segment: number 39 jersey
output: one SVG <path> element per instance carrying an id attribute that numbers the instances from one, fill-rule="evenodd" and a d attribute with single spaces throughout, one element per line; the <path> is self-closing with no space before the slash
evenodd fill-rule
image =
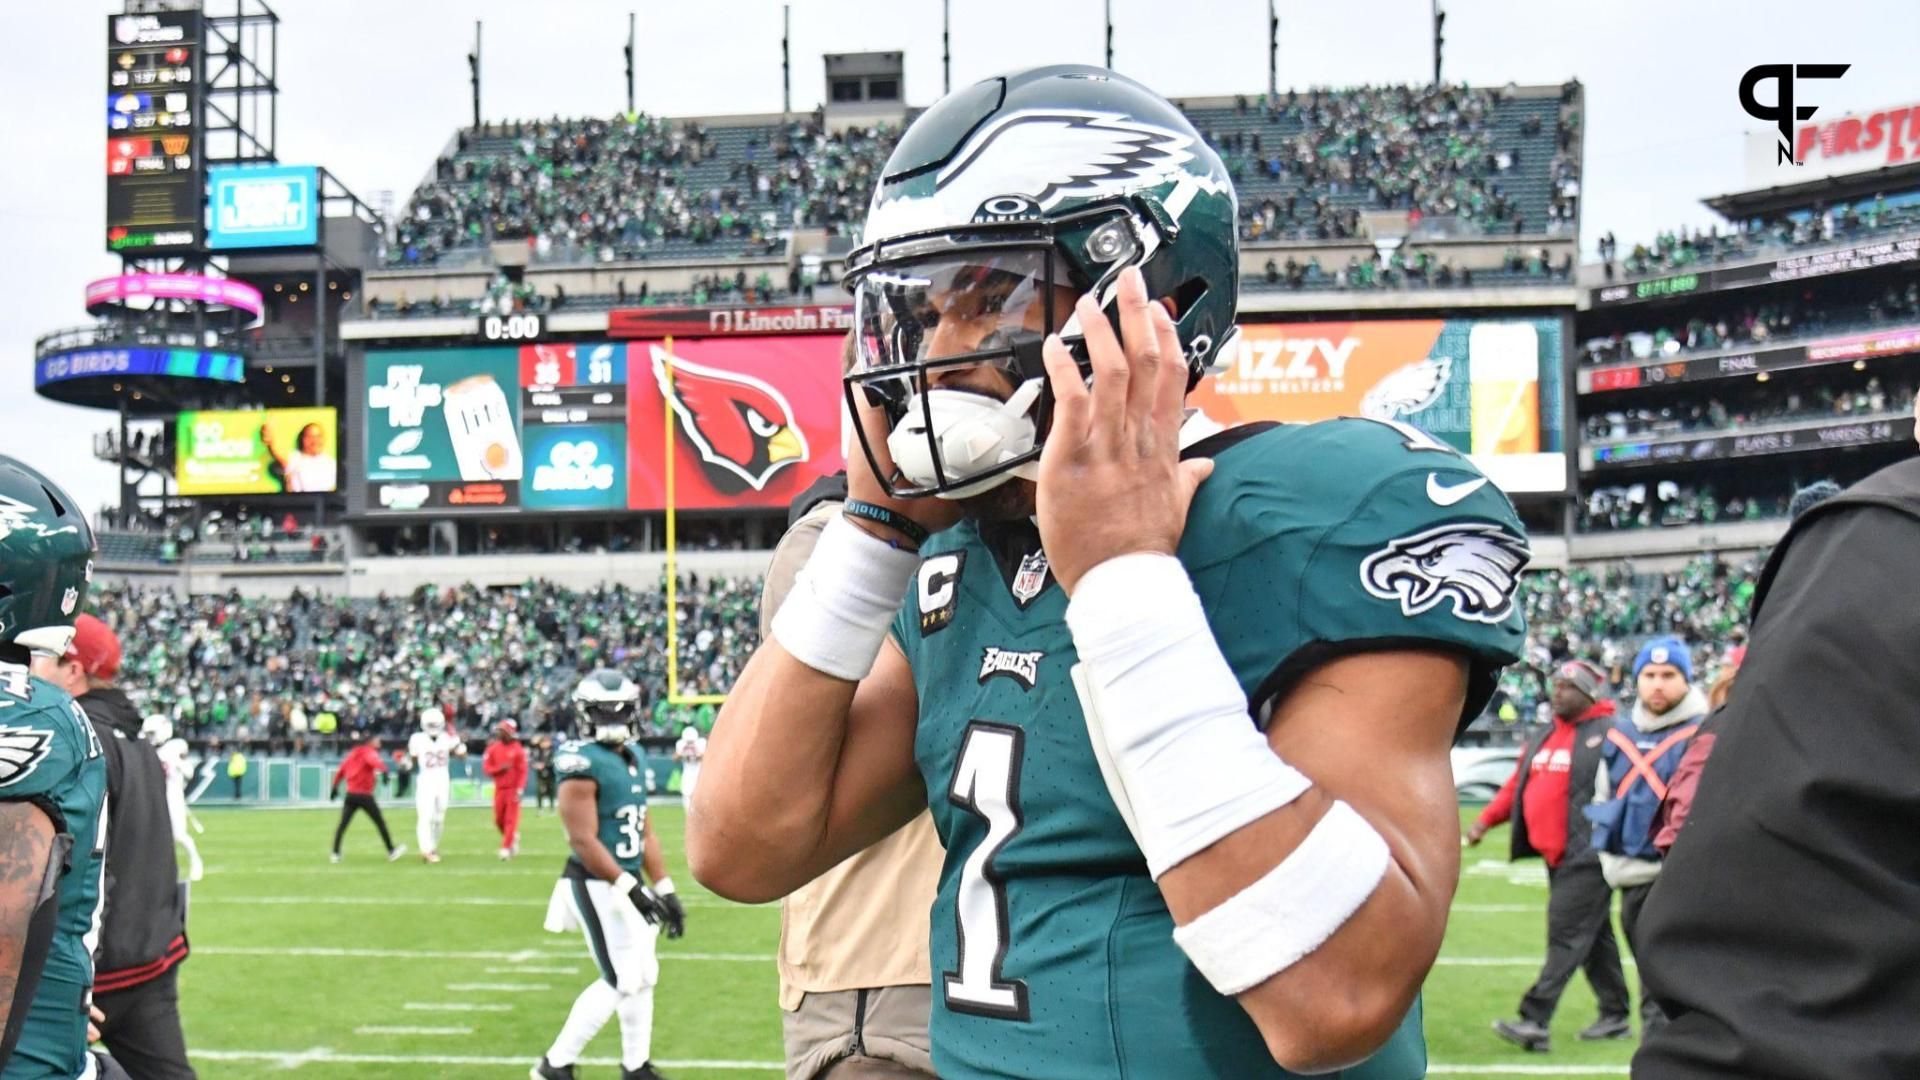
<path id="1" fill-rule="evenodd" d="M 597 787 L 598 838 L 625 871 L 639 874 L 643 851 L 643 832 L 647 810 L 646 772 L 644 760 L 629 746 L 614 748 L 589 739 L 565 743 L 556 752 L 552 763 L 559 783 L 577 779 L 592 780 Z"/>
<path id="2" fill-rule="evenodd" d="M 911 666 L 920 705 L 915 754 L 946 854 L 932 916 L 932 1039 L 936 1069 L 943 1080 L 1281 1077 L 1258 1031 L 1237 1003 L 1213 990 L 1174 943 L 1171 916 L 1102 780 L 1069 673 L 1077 658 L 1064 618 L 1067 598 L 1053 582 L 1031 527 L 987 527 L 966 522 L 933 538 L 893 631 Z M 1466 459 L 1406 427 L 1340 419 L 1321 424 L 1228 431 L 1206 441 L 1216 469 L 1195 498 L 1180 551 L 1221 649 L 1257 711 L 1318 664 L 1356 650 L 1438 646 L 1461 653 L 1473 667 L 1465 720 L 1484 706 L 1500 666 L 1517 658 L 1525 626 L 1514 595 L 1527 554 L 1512 507 Z M 1338 1074 L 1347 1080 L 1410 1080 L 1425 1074 L 1425 1048 L 1417 1004 L 1388 1044 L 1367 1062 Z"/>

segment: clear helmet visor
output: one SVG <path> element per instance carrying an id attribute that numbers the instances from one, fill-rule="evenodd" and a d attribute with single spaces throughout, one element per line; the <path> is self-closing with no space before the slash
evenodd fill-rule
<path id="1" fill-rule="evenodd" d="M 883 478 L 895 494 L 964 497 L 1001 483 L 1036 456 L 1036 430 L 1045 407 L 1041 341 L 1069 320 L 1075 299 L 1084 289 L 1049 246 L 1037 245 L 976 250 L 877 265 L 853 282 L 856 337 L 854 363 L 847 380 L 850 406 L 856 393 L 884 412 L 888 423 L 887 449 L 895 470 Z"/>

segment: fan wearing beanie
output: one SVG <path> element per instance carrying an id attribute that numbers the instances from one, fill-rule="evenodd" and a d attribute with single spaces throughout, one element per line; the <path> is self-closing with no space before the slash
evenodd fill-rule
<path id="1" fill-rule="evenodd" d="M 1703 691 L 1692 685 L 1694 670 L 1691 653 L 1685 642 L 1671 635 L 1648 640 L 1633 659 L 1636 700 L 1628 716 L 1619 718 L 1606 735 L 1593 805 L 1585 811 L 1594 824 L 1593 841 L 1606 882 L 1621 892 L 1621 922 L 1630 948 L 1638 959 L 1641 948 L 1636 933 L 1641 911 L 1661 868 L 1662 852 L 1653 844 L 1654 822 L 1662 799 L 1696 729 L 1710 709 Z M 1642 984 L 1641 1014 L 1644 1035 L 1664 1023 L 1664 1018 Z"/>

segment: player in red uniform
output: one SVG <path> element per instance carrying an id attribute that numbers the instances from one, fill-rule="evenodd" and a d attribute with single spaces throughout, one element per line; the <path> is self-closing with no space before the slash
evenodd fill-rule
<path id="1" fill-rule="evenodd" d="M 503 838 L 499 858 L 505 860 L 517 855 L 520 806 L 528 774 L 527 752 L 518 739 L 517 723 L 509 718 L 495 727 L 495 740 L 487 747 L 482 764 L 483 771 L 494 781 L 494 818 Z"/>

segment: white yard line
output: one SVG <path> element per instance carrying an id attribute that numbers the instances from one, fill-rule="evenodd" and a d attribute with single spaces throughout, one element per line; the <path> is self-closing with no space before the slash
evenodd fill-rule
<path id="1" fill-rule="evenodd" d="M 533 1059 L 525 1055 L 511 1056 L 343 1053 L 320 1046 L 303 1051 L 196 1049 L 188 1051 L 191 1057 L 208 1061 L 243 1062 L 267 1062 L 284 1069 L 295 1069 L 312 1063 L 376 1064 L 439 1066 L 528 1067 Z M 694 1070 L 784 1072 L 784 1062 L 685 1059 L 655 1061 L 661 1068 Z M 597 1068 L 619 1067 L 618 1058 L 582 1058 L 579 1064 Z"/>
<path id="2" fill-rule="evenodd" d="M 355 1033 L 360 1035 L 457 1036 L 472 1034 L 475 1029 L 471 1027 L 460 1026 L 446 1027 L 418 1026 L 393 1026 L 369 1025 L 355 1028 Z"/>
<path id="3" fill-rule="evenodd" d="M 512 966 L 488 967 L 484 969 L 486 974 L 507 975 L 575 975 L 581 973 L 581 968 L 576 966 L 535 966 L 518 965 Z"/>
<path id="4" fill-rule="evenodd" d="M 537 992 L 550 991 L 552 987 L 546 984 L 520 983 L 448 983 L 445 987 L 448 991 L 457 992 Z"/>
<path id="5" fill-rule="evenodd" d="M 409 1011 L 481 1012 L 502 1012 L 513 1011 L 514 1005 L 505 1003 L 494 1003 L 486 1004 L 453 1002 L 449 1003 L 409 1002 L 403 1004 L 403 1009 Z"/>

